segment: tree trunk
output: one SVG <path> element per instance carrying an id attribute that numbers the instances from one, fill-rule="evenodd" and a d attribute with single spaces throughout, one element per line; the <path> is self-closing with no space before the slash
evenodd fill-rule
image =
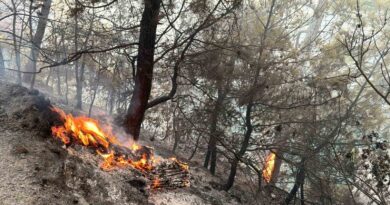
<path id="1" fill-rule="evenodd" d="M 88 116 L 91 117 L 91 114 L 94 102 L 95 102 L 97 91 L 99 87 L 100 75 L 100 70 L 98 70 L 96 82 L 96 86 L 95 86 L 93 95 L 91 101 L 89 109 Z"/>
<path id="2" fill-rule="evenodd" d="M 75 108 L 81 110 L 82 108 L 82 83 L 83 83 L 80 76 L 79 67 L 79 59 L 76 59 L 75 64 L 75 71 L 76 89 L 76 104 Z M 75 22 L 74 33 L 74 45 L 75 51 L 73 52 L 77 53 L 78 51 L 78 17 L 77 13 L 74 17 Z"/>
<path id="3" fill-rule="evenodd" d="M 115 101 L 116 91 L 116 90 L 112 85 L 111 92 L 109 94 L 109 99 L 108 110 L 110 115 L 114 114 L 113 113 Z"/>
<path id="4" fill-rule="evenodd" d="M 78 80 L 76 80 L 76 108 L 81 110 L 82 108 L 82 98 L 83 86 L 84 80 L 85 62 L 85 58 L 83 54 L 81 66 L 79 68 L 78 63 L 76 68 L 77 76 Z"/>
<path id="5" fill-rule="evenodd" d="M 82 108 L 82 98 L 83 90 L 84 78 L 85 66 L 86 62 L 85 55 L 82 55 L 81 63 L 81 67 L 79 67 L 79 62 L 80 61 L 76 60 L 75 65 L 76 86 L 76 108 L 81 110 Z M 84 41 L 82 45 L 82 49 L 86 49 L 89 39 L 91 35 L 93 26 L 93 22 L 95 15 L 94 8 L 92 11 L 92 18 L 90 21 L 88 32 Z M 78 18 L 78 14 L 76 14 L 75 17 L 75 35 L 74 33 L 75 41 L 75 52 L 79 52 L 78 48 L 79 42 L 79 37 Z M 92 46 L 94 45 L 92 40 Z"/>
<path id="6" fill-rule="evenodd" d="M 48 86 L 49 86 L 49 84 L 50 78 L 52 74 L 53 68 L 50 68 L 49 71 L 49 73 L 46 79 L 45 85 Z"/>
<path id="7" fill-rule="evenodd" d="M 231 164 L 231 167 L 229 176 L 227 182 L 224 187 L 224 190 L 228 191 L 233 185 L 234 183 L 237 169 L 238 163 L 239 162 L 237 158 L 234 158 Z"/>
<path id="8" fill-rule="evenodd" d="M 253 106 L 253 100 L 251 100 L 248 104 L 247 106 L 245 119 L 246 131 L 245 133 L 243 143 L 242 141 L 241 147 L 239 151 L 233 160 L 231 164 L 231 170 L 229 175 L 228 180 L 224 187 L 226 191 L 230 189 L 234 183 L 235 175 L 236 177 L 236 172 L 239 161 L 239 159 L 243 157 L 246 151 L 249 144 L 249 142 L 253 129 L 253 127 L 251 121 L 251 114 Z"/>
<path id="9" fill-rule="evenodd" d="M 68 67 L 66 67 L 65 72 L 65 104 L 68 105 L 69 101 L 68 97 L 69 91 L 68 76 Z"/>
<path id="10" fill-rule="evenodd" d="M 5 71 L 5 62 L 3 54 L 3 51 L 1 47 L 0 48 L 0 77 L 4 77 Z"/>
<path id="11" fill-rule="evenodd" d="M 215 175 L 217 154 L 217 149 L 216 144 L 217 146 L 218 131 L 217 129 L 218 119 L 223 106 L 223 102 L 225 98 L 225 94 L 223 90 L 222 91 L 222 86 L 218 86 L 218 95 L 217 99 L 215 103 L 214 109 L 211 115 L 210 124 L 210 136 L 208 145 L 208 149 L 206 155 L 204 163 L 204 168 L 208 168 L 210 162 L 210 172 L 214 175 Z"/>
<path id="12" fill-rule="evenodd" d="M 201 138 L 200 134 L 197 138 L 195 145 L 195 147 L 193 151 L 190 156 L 189 156 L 187 160 L 189 161 L 193 160 L 192 159 L 195 155 L 199 146 L 199 143 Z"/>
<path id="13" fill-rule="evenodd" d="M 38 23 L 34 37 L 32 39 L 32 47 L 30 53 L 30 60 L 26 68 L 27 69 L 26 71 L 31 73 L 25 73 L 23 77 L 25 82 L 30 84 L 30 88 L 33 88 L 35 81 L 36 64 L 44 35 L 46 29 L 47 21 L 50 12 L 50 8 L 52 3 L 52 0 L 45 0 L 43 5 L 42 6 L 41 12 L 39 12 L 38 17 L 39 18 Z"/>
<path id="14" fill-rule="evenodd" d="M 302 159 L 302 165 L 299 167 L 296 178 L 295 183 L 289 194 L 286 198 L 285 200 L 285 204 L 289 205 L 291 201 L 295 198 L 296 198 L 296 194 L 299 188 L 303 186 L 305 175 L 304 166 L 304 162 Z"/>
<path id="15" fill-rule="evenodd" d="M 61 84 L 60 69 L 61 69 L 59 66 L 57 69 L 56 67 L 57 82 L 57 93 L 60 97 L 62 95 L 61 88 Z"/>
<path id="16" fill-rule="evenodd" d="M 20 36 L 22 37 L 19 39 L 19 43 L 18 43 L 16 35 L 16 27 L 17 21 L 16 23 L 17 15 L 17 8 L 14 0 L 11 0 L 13 8 L 14 13 L 13 14 L 13 18 L 12 31 L 14 35 L 13 36 L 13 44 L 15 55 L 15 63 L 17 67 L 17 82 L 20 86 L 22 83 L 21 67 L 20 54 L 20 50 L 21 40 L 23 36 L 23 32 L 22 30 Z M 22 24 L 22 29 L 23 27 L 23 22 Z"/>
<path id="17" fill-rule="evenodd" d="M 179 100 L 176 104 L 176 107 L 173 112 L 172 123 L 174 139 L 174 144 L 172 150 L 173 153 L 175 153 L 177 148 L 179 144 L 180 138 L 180 133 L 178 133 L 178 126 L 176 112 L 176 108 L 180 107 L 179 106 Z"/>
<path id="18" fill-rule="evenodd" d="M 144 3 L 145 4 L 140 27 L 139 43 L 137 61 L 137 66 L 135 78 L 135 84 L 129 108 L 128 109 L 125 121 L 126 131 L 133 136 L 134 140 L 138 140 L 142 123 L 150 95 L 153 76 L 153 68 L 156 33 L 161 0 L 145 0 Z"/>

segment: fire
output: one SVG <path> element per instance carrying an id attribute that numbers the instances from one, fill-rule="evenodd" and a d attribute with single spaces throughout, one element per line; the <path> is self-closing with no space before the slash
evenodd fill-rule
<path id="1" fill-rule="evenodd" d="M 152 188 L 156 189 L 160 187 L 161 185 L 160 183 L 160 179 L 159 178 L 155 178 L 153 181 L 152 186 Z"/>
<path id="2" fill-rule="evenodd" d="M 52 132 L 54 136 L 59 138 L 64 144 L 68 145 L 74 140 L 81 144 L 85 146 L 100 147 L 107 149 L 110 144 L 115 144 L 117 141 L 113 135 L 105 133 L 100 127 L 98 122 L 96 120 L 86 117 L 80 116 L 82 117 L 74 117 L 70 114 L 65 114 L 61 109 L 57 108 L 52 108 L 52 110 L 60 114 L 61 118 L 65 121 L 63 126 L 56 126 L 52 127 Z M 70 138 L 71 135 L 74 138 Z"/>
<path id="3" fill-rule="evenodd" d="M 141 148 L 138 144 L 134 143 L 131 145 L 131 149 L 135 151 L 139 150 Z"/>
<path id="4" fill-rule="evenodd" d="M 53 111 L 58 113 L 64 122 L 63 125 L 55 126 L 51 128 L 53 136 L 61 140 L 65 145 L 69 146 L 76 143 L 88 147 L 95 149 L 97 154 L 104 160 L 100 165 L 101 169 L 106 171 L 110 171 L 116 168 L 123 168 L 130 167 L 138 170 L 145 174 L 152 172 L 161 159 L 154 157 L 152 150 L 133 142 L 129 145 L 125 146 L 119 142 L 115 136 L 110 132 L 111 128 L 103 129 L 97 120 L 83 116 L 75 117 L 71 114 L 67 114 L 62 110 L 58 108 L 52 108 Z M 170 160 L 180 165 L 180 169 L 188 171 L 188 164 L 180 162 L 175 158 Z M 126 150 L 130 151 L 129 155 L 134 157 L 126 156 L 115 151 L 118 148 L 128 147 Z M 156 188 L 160 187 L 160 179 L 153 176 L 151 187 Z M 135 156 L 141 156 L 138 160 Z"/>
<path id="5" fill-rule="evenodd" d="M 263 170 L 263 176 L 264 180 L 268 183 L 270 183 L 271 179 L 272 179 L 272 175 L 274 171 L 275 167 L 275 163 L 276 157 L 275 153 L 272 152 L 267 156 L 265 166 Z"/>

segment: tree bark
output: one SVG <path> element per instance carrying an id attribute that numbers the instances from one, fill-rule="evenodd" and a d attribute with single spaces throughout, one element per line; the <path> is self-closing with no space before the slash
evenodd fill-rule
<path id="1" fill-rule="evenodd" d="M 47 77 L 46 76 L 46 80 L 45 85 L 48 86 L 49 86 L 49 83 L 50 79 L 53 69 L 54 68 L 50 68 L 49 71 L 49 73 Z"/>
<path id="2" fill-rule="evenodd" d="M 17 13 L 17 7 L 14 0 L 11 0 L 11 1 L 13 8 L 13 18 L 12 31 L 14 35 L 13 36 L 13 44 L 15 55 L 15 63 L 17 67 L 18 72 L 17 73 L 17 82 L 20 86 L 22 83 L 22 76 L 20 71 L 21 71 L 20 51 L 21 40 L 23 36 L 23 31 L 21 31 L 20 36 L 19 43 L 18 43 L 16 35 Z M 22 29 L 23 27 L 23 21 L 22 23 Z"/>
<path id="3" fill-rule="evenodd" d="M 68 105 L 69 101 L 68 97 L 69 91 L 68 76 L 68 67 L 66 67 L 65 72 L 65 104 Z"/>
<path id="4" fill-rule="evenodd" d="M 178 125 L 176 111 L 179 106 L 179 102 L 181 101 L 177 101 L 176 106 L 173 112 L 172 122 L 172 126 L 174 139 L 174 144 L 172 150 L 173 153 L 175 153 L 177 148 L 179 144 L 180 138 L 180 133 L 178 133 L 178 127 L 179 127 Z"/>
<path id="5" fill-rule="evenodd" d="M 228 180 L 224 187 L 226 191 L 230 189 L 233 186 L 237 168 L 239 161 L 239 159 L 243 157 L 246 151 L 249 144 L 249 142 L 253 129 L 253 127 L 251 121 L 251 115 L 252 109 L 254 104 L 253 104 L 252 100 L 248 103 L 246 111 L 245 121 L 246 129 L 247 129 L 245 133 L 243 143 L 242 141 L 241 147 L 239 151 L 233 160 L 231 164 L 231 170 L 229 175 Z"/>
<path id="6" fill-rule="evenodd" d="M 160 9 L 161 0 L 144 0 L 144 10 L 142 16 L 140 28 L 139 42 L 138 51 L 134 90 L 125 120 L 126 131 L 131 134 L 134 140 L 138 140 L 142 123 L 150 95 L 152 85 L 153 73 L 154 52 L 155 48 L 156 32 L 158 21 L 158 17 Z"/>
<path id="7" fill-rule="evenodd" d="M 216 144 L 217 146 L 218 131 L 217 129 L 218 119 L 223 106 L 223 102 L 226 96 L 224 91 L 223 91 L 221 86 L 218 86 L 218 96 L 214 106 L 214 109 L 211 115 L 210 123 L 210 136 L 208 145 L 208 149 L 206 155 L 204 163 L 204 167 L 207 169 L 210 163 L 210 170 L 211 174 L 215 175 L 216 165 L 217 153 L 217 149 Z"/>
<path id="8" fill-rule="evenodd" d="M 302 165 L 299 167 L 296 178 L 295 183 L 289 194 L 286 198 L 285 200 L 285 204 L 290 204 L 293 199 L 296 198 L 296 194 L 299 188 L 304 186 L 303 185 L 305 176 L 304 165 L 304 160 L 301 161 Z"/>
<path id="9" fill-rule="evenodd" d="M 79 66 L 79 60 L 78 58 L 75 62 L 75 71 L 76 89 L 76 104 L 75 108 L 81 110 L 82 108 L 82 85 L 83 81 L 80 75 Z M 77 13 L 74 17 L 75 22 L 74 33 L 74 46 L 75 52 L 78 52 L 78 15 Z"/>
<path id="10" fill-rule="evenodd" d="M 109 102 L 108 109 L 110 116 L 113 112 L 115 103 L 116 93 L 116 87 L 115 89 L 116 82 L 115 84 L 117 72 L 118 67 L 116 66 L 115 66 L 112 77 L 112 82 L 110 90 L 111 90 L 109 94 Z"/>
<path id="11" fill-rule="evenodd" d="M 62 96 L 61 87 L 61 81 L 60 72 L 60 68 L 56 68 L 57 80 L 57 94 L 60 96 Z"/>
<path id="12" fill-rule="evenodd" d="M 79 67 L 79 63 L 77 59 L 75 63 L 76 84 L 76 108 L 81 110 L 82 108 L 82 100 L 83 88 L 84 80 L 85 66 L 86 62 L 85 55 L 82 55 L 81 63 L 81 67 Z M 95 16 L 95 13 L 93 9 L 92 11 L 92 18 L 90 21 L 88 32 L 84 41 L 82 45 L 82 49 L 86 49 L 89 39 L 89 38 L 92 32 L 93 24 L 93 20 Z M 78 22 L 78 14 L 76 14 L 75 17 L 75 52 L 78 52 L 78 42 L 79 36 L 78 31 L 79 33 Z"/>
<path id="13" fill-rule="evenodd" d="M 78 80 L 76 80 L 76 108 L 81 110 L 82 108 L 82 93 L 84 80 L 85 62 L 85 58 L 83 54 L 82 61 L 80 68 L 77 63 L 76 71 Z"/>
<path id="14" fill-rule="evenodd" d="M 0 46 L 0 77 L 4 77 L 5 71 L 5 62 L 3 54 L 3 50 Z"/>
<path id="15" fill-rule="evenodd" d="M 93 108 L 93 105 L 95 101 L 98 88 L 99 88 L 100 75 L 100 71 L 99 69 L 97 75 L 96 80 L 96 84 L 94 88 L 94 92 L 92 96 L 91 102 L 89 107 L 88 116 L 91 117 L 91 113 Z"/>
<path id="16" fill-rule="evenodd" d="M 39 17 L 38 23 L 34 37 L 32 39 L 32 47 L 30 53 L 30 60 L 26 68 L 29 73 L 25 73 L 23 76 L 24 80 L 26 83 L 30 83 L 30 88 L 33 88 L 35 81 L 36 64 L 44 35 L 46 28 L 48 17 L 50 12 L 50 8 L 52 3 L 52 0 L 45 0 L 40 13 L 38 15 L 38 19 Z"/>

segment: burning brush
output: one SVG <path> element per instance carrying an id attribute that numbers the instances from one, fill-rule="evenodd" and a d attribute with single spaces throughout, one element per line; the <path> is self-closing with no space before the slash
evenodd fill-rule
<path id="1" fill-rule="evenodd" d="M 146 177 L 150 179 L 150 187 L 154 189 L 165 188 L 175 188 L 188 187 L 190 183 L 189 180 L 189 168 L 187 164 L 176 159 L 177 158 L 164 159 L 155 157 L 152 148 L 134 143 L 131 146 L 127 147 L 120 143 L 114 135 L 109 130 L 111 129 L 103 129 L 97 120 L 83 116 L 75 117 L 70 114 L 67 114 L 62 110 L 58 108 L 52 108 L 53 111 L 59 114 L 64 123 L 61 125 L 52 127 L 52 135 L 57 138 L 59 138 L 66 146 L 70 146 L 73 144 L 79 144 L 96 150 L 96 153 L 102 157 L 103 161 L 100 166 L 104 171 L 110 171 L 116 168 L 123 168 L 130 167 L 139 171 Z"/>

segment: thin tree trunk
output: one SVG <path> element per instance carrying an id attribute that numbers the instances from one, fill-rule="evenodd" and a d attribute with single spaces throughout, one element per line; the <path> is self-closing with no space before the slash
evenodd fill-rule
<path id="1" fill-rule="evenodd" d="M 45 0 L 43 5 L 42 6 L 41 12 L 39 12 L 38 17 L 39 18 L 38 23 L 34 37 L 32 39 L 32 45 L 30 53 L 30 60 L 27 66 L 27 71 L 33 73 L 25 73 L 24 77 L 24 81 L 28 83 L 30 83 L 30 88 L 34 88 L 35 79 L 36 65 L 39 53 L 46 28 L 48 17 L 50 12 L 50 8 L 52 3 L 52 0 Z M 30 25 L 31 29 L 32 31 L 32 25 Z"/>
<path id="2" fill-rule="evenodd" d="M 18 72 L 17 73 L 17 82 L 20 86 L 22 83 L 21 67 L 20 54 L 20 46 L 19 47 L 18 44 L 16 37 L 16 26 L 17 10 L 16 5 L 14 0 L 11 0 L 13 8 L 13 22 L 12 26 L 13 38 L 13 43 L 15 55 L 15 63 L 17 67 Z M 21 35 L 23 35 L 23 33 L 21 30 Z M 19 41 L 19 46 L 20 44 L 20 42 Z M 21 39 L 20 40 L 21 42 Z"/>
<path id="3" fill-rule="evenodd" d="M 85 65 L 85 56 L 83 55 L 81 64 L 80 68 L 77 63 L 76 71 L 78 74 L 78 79 L 76 82 L 76 108 L 78 109 L 82 109 L 82 99 L 83 89 Z"/>
<path id="4" fill-rule="evenodd" d="M 224 187 L 224 190 L 228 190 L 232 187 L 234 183 L 237 170 L 238 163 L 238 159 L 234 158 L 231 164 L 231 167 L 229 176 L 227 182 Z"/>
<path id="5" fill-rule="evenodd" d="M 223 106 L 223 103 L 225 98 L 225 94 L 223 90 L 222 91 L 222 86 L 218 86 L 218 95 L 217 99 L 215 103 L 214 109 L 211 115 L 210 124 L 210 136 L 209 140 L 207 153 L 205 158 L 204 165 L 205 168 L 208 168 L 210 162 L 210 172 L 214 175 L 215 175 L 217 154 L 217 149 L 216 144 L 217 146 L 218 131 L 217 129 L 218 119 Z"/>
<path id="6" fill-rule="evenodd" d="M 115 102 L 116 90 L 113 88 L 112 88 L 110 93 L 109 96 L 109 107 L 108 109 L 110 116 L 113 112 Z"/>
<path id="7" fill-rule="evenodd" d="M 78 109 L 82 109 L 82 102 L 83 86 L 84 80 L 85 66 L 86 62 L 85 55 L 82 55 L 81 64 L 80 68 L 79 66 L 79 62 L 77 60 L 75 64 L 76 80 L 76 108 Z M 85 40 L 82 45 L 82 49 L 86 49 L 89 39 L 89 38 L 92 32 L 93 24 L 95 15 L 95 11 L 96 10 L 92 9 L 92 18 L 90 21 L 88 32 L 86 36 Z M 75 18 L 75 52 L 78 52 L 78 37 L 79 39 L 78 30 L 78 17 L 76 13 Z M 92 47 L 93 45 L 93 40 L 92 42 Z"/>
<path id="8" fill-rule="evenodd" d="M 304 165 L 304 160 L 302 160 L 301 165 L 298 170 L 296 178 L 294 185 L 289 194 L 286 198 L 285 200 L 285 204 L 290 204 L 292 200 L 296 198 L 296 194 L 299 188 L 303 185 L 305 176 Z"/>
<path id="9" fill-rule="evenodd" d="M 221 65 L 227 68 L 225 74 L 224 72 L 225 77 L 221 79 L 217 80 L 217 99 L 215 103 L 213 113 L 211 114 L 210 125 L 210 136 L 208 146 L 208 150 L 205 159 L 204 163 L 204 167 L 207 168 L 210 162 L 210 171 L 214 176 L 216 171 L 217 157 L 217 143 L 219 136 L 218 125 L 219 117 L 223 109 L 223 104 L 227 95 L 230 91 L 231 79 L 234 69 L 234 64 L 235 58 L 231 56 L 229 60 L 226 64 Z"/>
<path id="10" fill-rule="evenodd" d="M 79 69 L 79 60 L 78 58 L 75 62 L 75 71 L 76 89 L 76 104 L 75 108 L 81 110 L 82 108 L 82 94 L 81 89 L 82 91 L 82 86 L 81 84 L 83 83 L 80 76 L 78 75 L 80 74 Z M 75 22 L 74 33 L 74 43 L 75 51 L 73 52 L 77 53 L 78 51 L 78 15 L 77 13 L 74 17 Z"/>
<path id="11" fill-rule="evenodd" d="M 66 84 L 65 91 L 65 102 L 67 106 L 69 103 L 69 97 L 68 99 L 69 93 L 69 79 L 68 75 L 70 67 L 67 66 L 65 70 L 65 86 Z M 67 56 L 67 50 L 65 45 L 65 41 L 63 41 L 62 44 L 63 44 L 63 48 L 64 56 Z M 76 62 L 74 63 L 77 63 L 77 59 Z M 63 33 L 62 35 L 64 35 Z"/>
<path id="12" fill-rule="evenodd" d="M 48 86 L 50 80 L 50 76 L 51 78 L 53 68 L 50 68 L 49 71 L 49 73 L 46 79 L 45 85 Z"/>
<path id="13" fill-rule="evenodd" d="M 239 163 L 239 159 L 243 157 L 248 147 L 250 138 L 253 130 L 253 127 L 251 121 L 251 114 L 252 110 L 254 103 L 253 105 L 252 99 L 248 104 L 246 110 L 245 122 L 246 128 L 247 129 L 245 133 L 243 143 L 242 141 L 241 147 L 239 151 L 233 160 L 231 164 L 231 168 L 227 183 L 224 187 L 225 190 L 228 190 L 233 186 L 238 164 Z"/>
<path id="14" fill-rule="evenodd" d="M 65 91 L 65 104 L 68 105 L 69 101 L 68 96 L 69 92 L 68 77 L 68 67 L 66 67 L 65 74 L 65 86 L 66 84 Z"/>
<path id="15" fill-rule="evenodd" d="M 57 69 L 56 67 L 57 82 L 57 93 L 60 97 L 62 95 L 61 88 L 61 84 L 60 69 L 61 69 L 59 66 Z"/>
<path id="16" fill-rule="evenodd" d="M 199 146 L 199 142 L 200 142 L 201 137 L 200 134 L 197 138 L 194 150 L 193 151 L 188 159 L 188 161 L 191 161 L 192 159 L 195 155 Z"/>
<path id="17" fill-rule="evenodd" d="M 262 189 L 262 187 L 263 177 L 262 172 L 257 172 L 258 182 L 257 180 L 258 184 L 257 190 L 259 193 Z"/>
<path id="18" fill-rule="evenodd" d="M 94 89 L 94 91 L 91 101 L 91 105 L 90 103 L 88 115 L 90 118 L 92 110 L 94 102 L 96 98 L 97 91 L 99 86 L 100 76 L 100 69 L 97 74 L 96 85 Z"/>
<path id="19" fill-rule="evenodd" d="M 301 205 L 304 205 L 304 181 L 301 183 L 300 191 L 301 195 Z M 305 178 L 302 179 L 303 181 L 304 179 Z"/>
<path id="20" fill-rule="evenodd" d="M 3 50 L 0 46 L 0 77 L 4 77 L 5 73 L 5 62 L 3 54 Z"/>
<path id="21" fill-rule="evenodd" d="M 174 144 L 172 150 L 173 153 L 175 153 L 178 146 L 180 140 L 180 136 L 177 130 L 178 125 L 177 127 L 176 117 L 177 119 L 176 113 L 176 109 L 179 105 L 179 102 L 177 102 L 176 107 L 174 110 L 173 115 L 172 122 L 173 130 L 174 140 Z"/>
<path id="22" fill-rule="evenodd" d="M 137 61 L 137 71 L 135 77 L 135 84 L 130 104 L 125 121 L 126 131 L 133 136 L 134 140 L 138 140 L 142 123 L 150 95 L 153 76 L 153 68 L 156 33 L 160 8 L 161 0 L 145 0 L 144 3 L 145 4 L 140 27 L 139 43 Z"/>
<path id="23" fill-rule="evenodd" d="M 60 67 L 52 68 L 54 69 L 53 72 L 55 71 L 56 73 L 56 79 L 57 77 L 56 83 L 56 87 L 57 93 L 60 97 L 61 95 L 61 85 L 60 70 L 62 66 Z M 54 38 L 54 45 L 59 48 L 60 44 L 64 41 L 64 35 L 61 35 L 60 43 L 59 41 L 58 43 L 57 38 Z M 57 62 L 59 62 L 61 57 L 60 58 L 60 54 L 58 51 L 55 55 L 55 58 Z"/>

